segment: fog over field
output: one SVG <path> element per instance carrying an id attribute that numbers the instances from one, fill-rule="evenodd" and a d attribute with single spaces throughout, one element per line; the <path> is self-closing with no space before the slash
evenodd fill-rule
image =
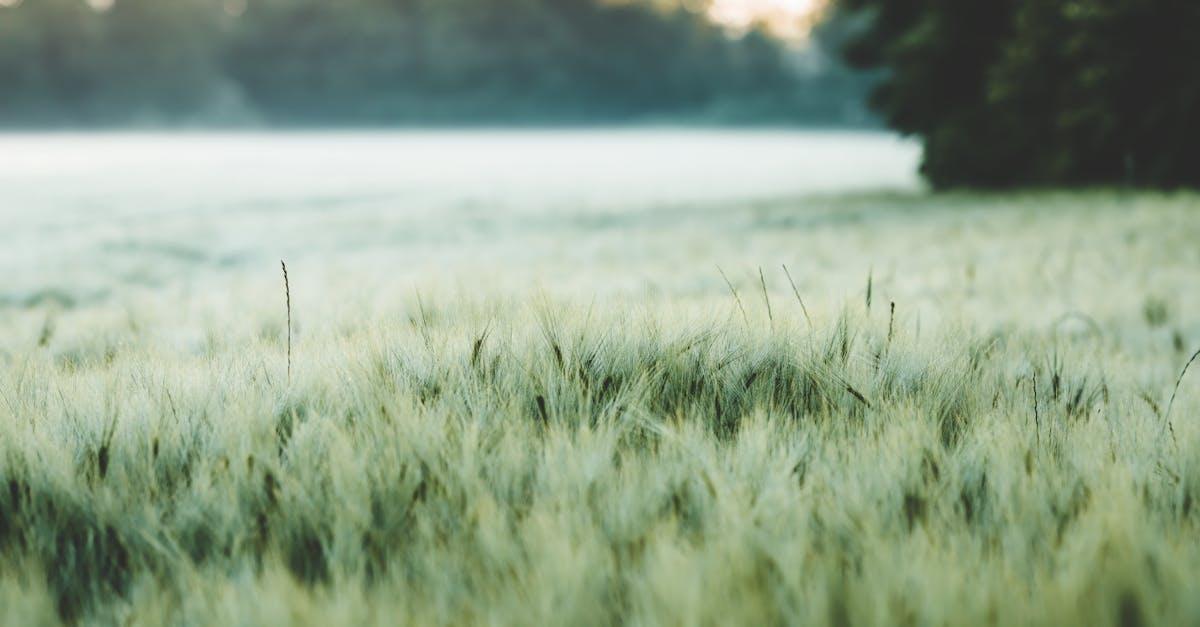
<path id="1" fill-rule="evenodd" d="M 531 282 L 543 272 L 521 263 L 569 262 L 563 254 L 581 254 L 576 245 L 612 238 L 613 228 L 626 224 L 680 226 L 679 217 L 713 211 L 735 219 L 736 207 L 856 189 L 910 191 L 920 188 L 914 172 L 918 148 L 892 136 L 864 133 L 772 131 L 493 131 L 192 135 L 114 134 L 0 136 L 0 192 L 5 220 L 0 265 L 10 276 L 0 298 L 21 302 L 49 289 L 88 299 L 125 287 L 184 283 L 212 272 L 224 272 L 222 280 L 271 268 L 279 257 L 318 271 L 361 261 L 385 265 L 390 276 L 444 285 L 468 271 L 520 273 Z M 592 224 L 609 226 L 593 234 Z"/>

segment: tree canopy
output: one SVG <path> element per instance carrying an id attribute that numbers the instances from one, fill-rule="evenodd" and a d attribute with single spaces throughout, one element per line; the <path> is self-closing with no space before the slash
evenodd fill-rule
<path id="1" fill-rule="evenodd" d="M 840 11 L 857 15 L 866 24 L 843 46 L 846 59 L 856 67 L 886 70 L 870 101 L 890 126 L 924 140 L 923 172 L 936 187 L 982 186 L 1126 184 L 1159 187 L 1200 186 L 1200 117 L 1200 74 L 1194 67 L 1200 53 L 1200 6 L 1193 0 L 996 0 L 992 2 L 963 2 L 959 0 L 841 0 Z"/>
<path id="2" fill-rule="evenodd" d="M 667 119 L 671 120 L 845 123 L 860 122 L 863 116 L 847 106 L 865 91 L 865 81 L 837 65 L 826 64 L 817 71 L 761 29 L 735 36 L 683 5 L 624 0 L 170 0 L 51 0 L 26 0 L 0 10 L 0 125 L 63 125 L 261 123 L 286 125 L 428 123 L 554 123 Z"/>

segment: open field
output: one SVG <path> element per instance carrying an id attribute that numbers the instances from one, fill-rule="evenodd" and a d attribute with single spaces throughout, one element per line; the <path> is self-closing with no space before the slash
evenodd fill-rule
<path id="1" fill-rule="evenodd" d="M 465 624 L 1192 624 L 1200 618 L 1200 367 L 1175 383 L 1200 341 L 1200 196 L 1122 192 L 927 196 L 914 181 L 912 146 L 866 135 L 579 133 L 488 137 L 214 139 L 11 137 L 0 139 L 0 457 L 0 624 Z M 289 262 L 290 335 L 279 258 Z"/>

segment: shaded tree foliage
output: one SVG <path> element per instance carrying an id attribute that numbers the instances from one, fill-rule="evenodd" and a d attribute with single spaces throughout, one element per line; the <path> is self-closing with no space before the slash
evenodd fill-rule
<path id="1" fill-rule="evenodd" d="M 842 123 L 848 121 L 843 104 L 863 90 L 860 82 L 830 80 L 830 74 L 849 72 L 833 65 L 824 73 L 805 72 L 795 53 L 759 30 L 735 38 L 706 19 L 703 13 L 646 2 L 598 0 L 118 0 L 107 10 L 95 10 L 82 0 L 26 0 L 15 7 L 0 8 L 0 78 L 6 89 L 0 104 L 0 124 L 257 123 L 297 125 L 331 124 L 588 122 L 666 119 L 685 120 Z"/>
<path id="2" fill-rule="evenodd" d="M 873 92 L 870 102 L 892 128 L 921 137 L 925 146 L 922 171 L 936 187 L 981 186 L 1126 184 L 1161 187 L 1200 186 L 1200 126 L 1194 113 L 1200 106 L 1200 74 L 1194 67 L 1200 55 L 1200 5 L 1192 0 L 996 0 L 992 2 L 962 2 L 954 0 L 841 0 L 840 10 L 859 16 L 867 24 L 843 44 L 844 57 L 856 67 L 886 69 L 886 77 Z"/>

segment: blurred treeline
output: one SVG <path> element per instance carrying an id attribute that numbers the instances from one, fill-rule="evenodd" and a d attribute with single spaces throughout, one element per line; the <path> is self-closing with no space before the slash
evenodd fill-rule
<path id="1" fill-rule="evenodd" d="M 851 70 L 818 45 L 795 51 L 759 30 L 734 36 L 707 20 L 702 9 L 624 0 L 94 0 L 3 0 L 0 13 L 0 126 L 172 125 L 332 125 L 546 123 L 653 121 L 760 123 L 862 124 L 870 121 L 862 102 L 871 78 Z"/>
<path id="2" fill-rule="evenodd" d="M 842 0 L 841 7 L 867 26 L 844 48 L 849 61 L 861 68 L 886 69 L 887 77 L 873 93 L 872 104 L 892 127 L 924 139 L 924 173 L 936 187 L 980 186 L 1125 184 L 1158 187 L 1200 186 L 1200 0 Z"/>

